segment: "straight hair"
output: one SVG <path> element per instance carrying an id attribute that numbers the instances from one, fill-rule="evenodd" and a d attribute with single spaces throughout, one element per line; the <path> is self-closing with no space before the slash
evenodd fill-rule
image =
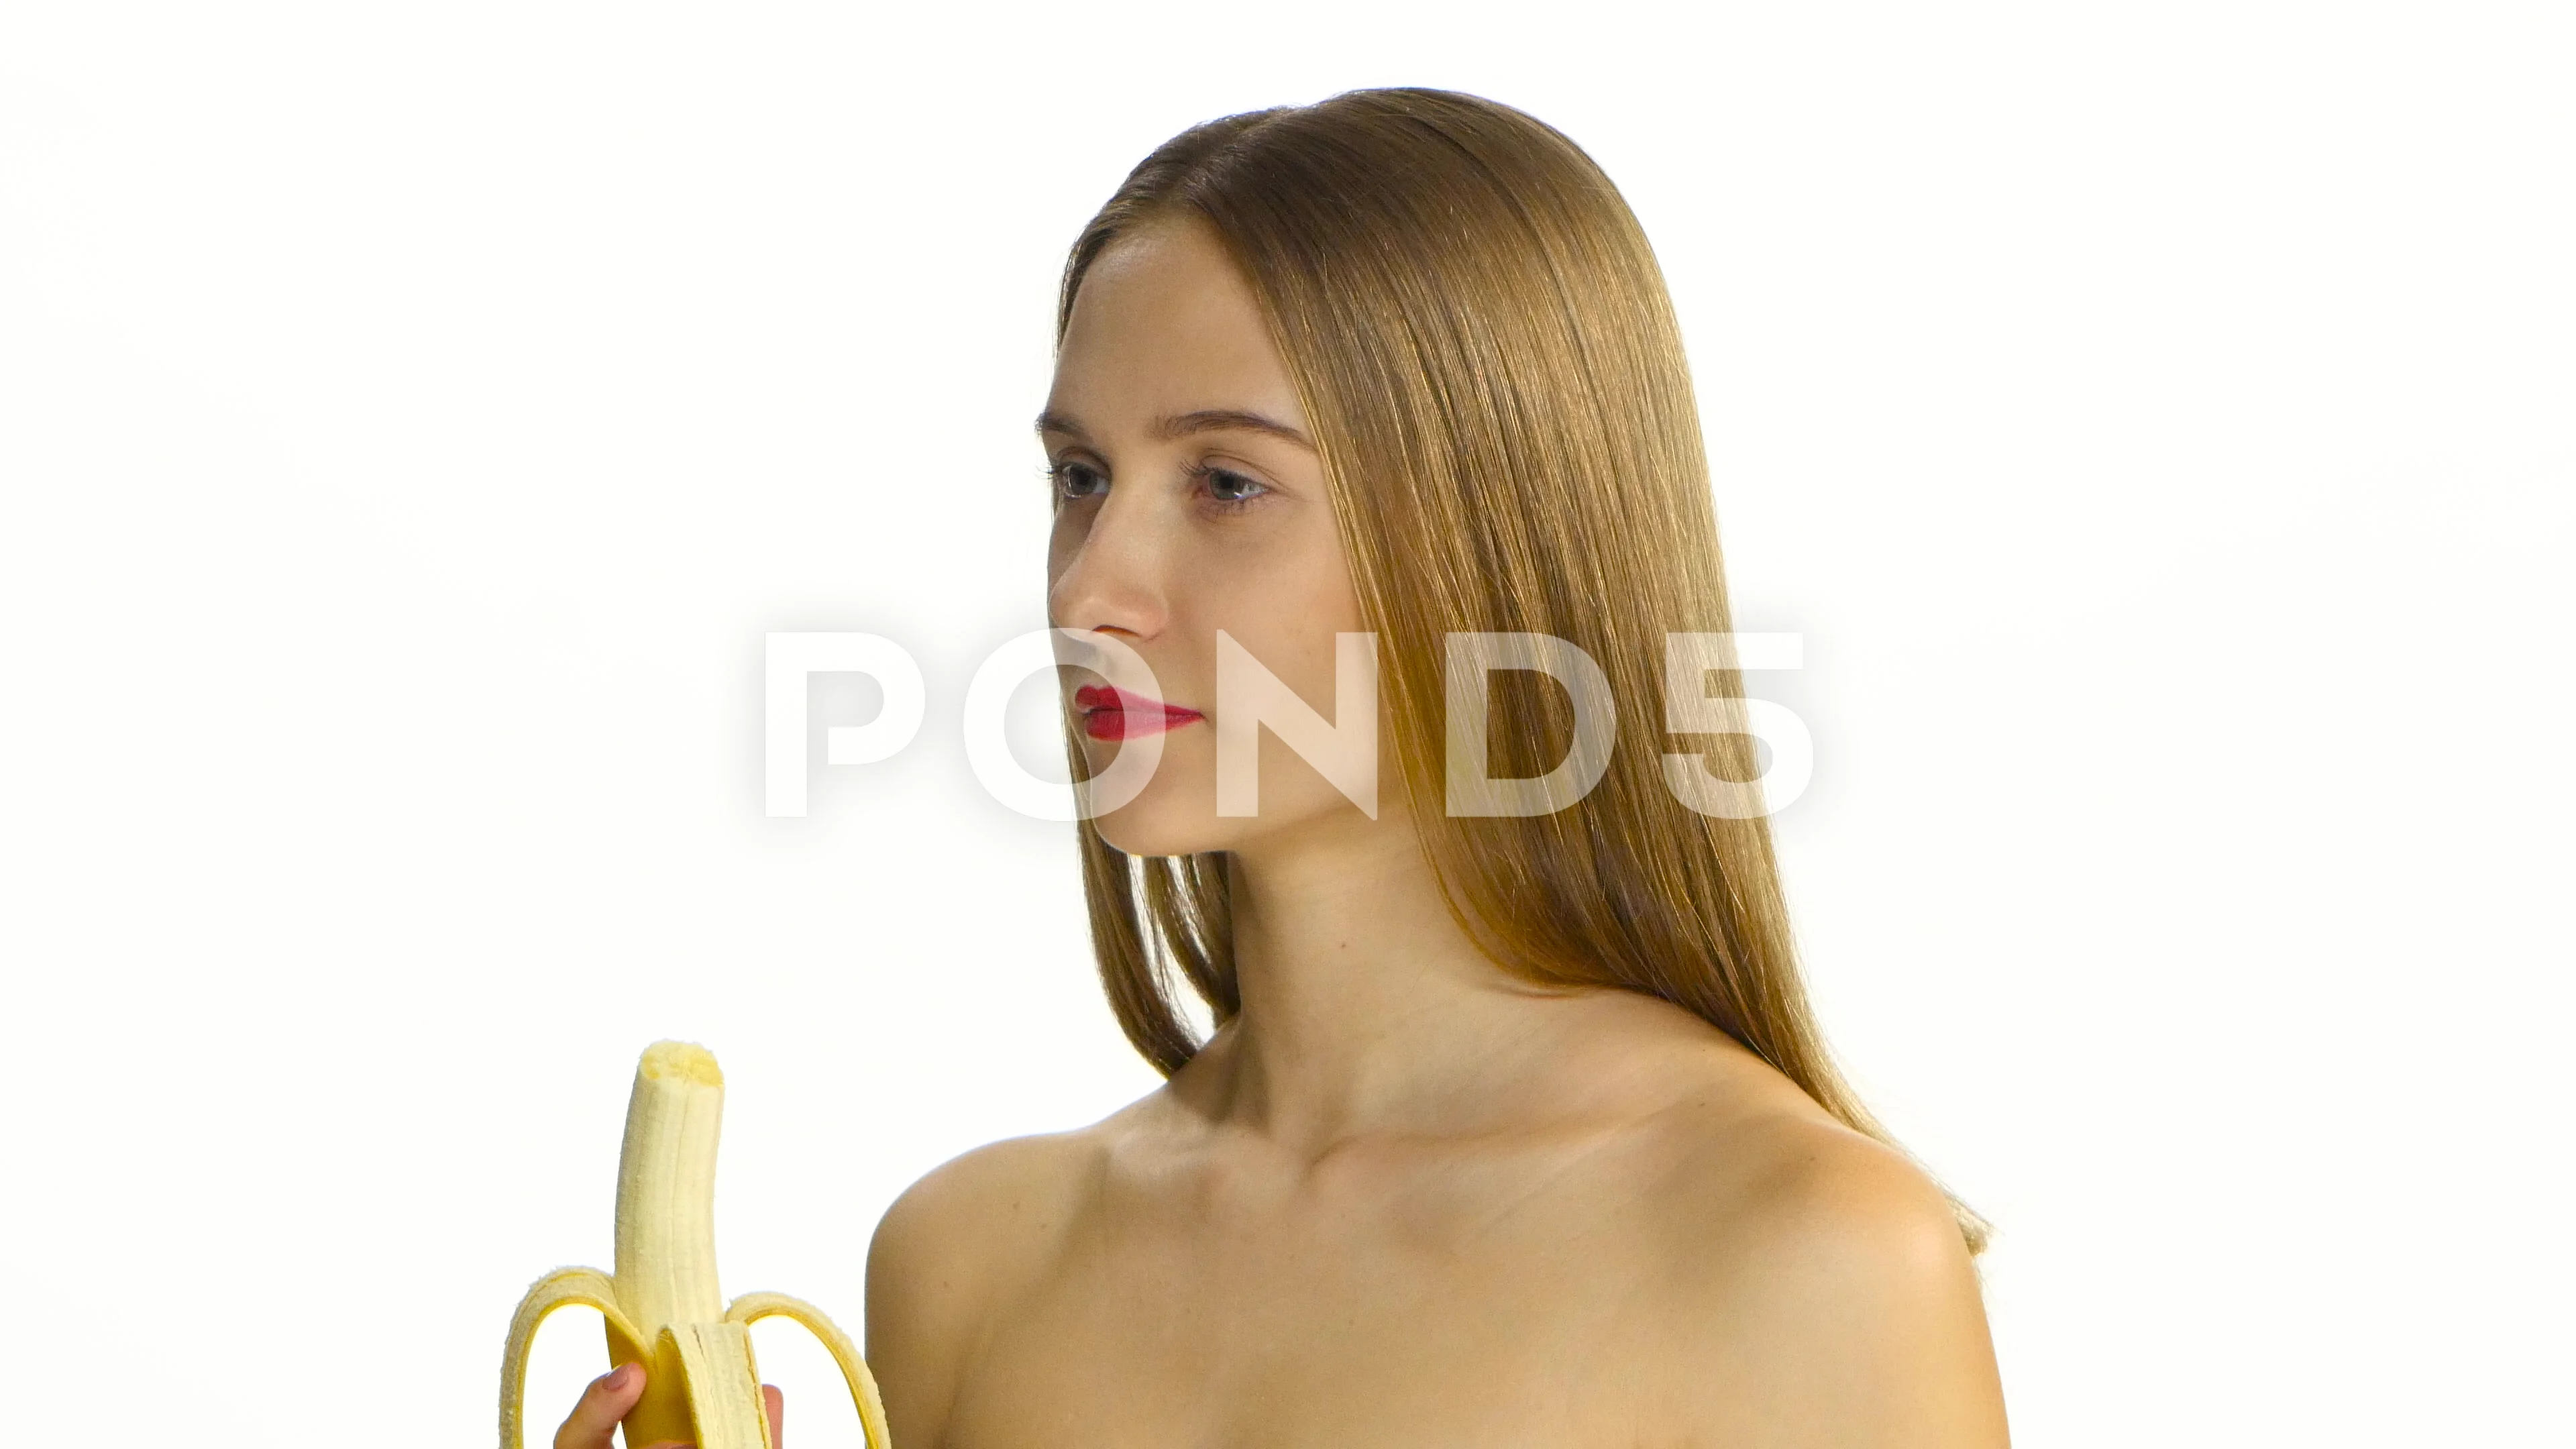
<path id="1" fill-rule="evenodd" d="M 1387 88 L 1210 121 L 1170 139 L 1136 167 L 1074 242 L 1059 292 L 1059 341 L 1088 268 L 1123 236 L 1150 224 L 1194 221 L 1215 235 L 1250 284 L 1312 428 L 1363 618 L 1381 635 L 1382 676 L 1402 783 L 1430 864 L 1458 923 L 1499 967 L 1539 986 L 1627 988 L 1684 1007 L 1747 1047 L 1849 1128 L 1894 1146 L 1832 1063 L 1805 995 L 1767 821 L 1702 814 L 1674 799 L 1663 778 L 1663 697 L 1667 632 L 1726 633 L 1729 619 L 1707 463 L 1679 330 L 1659 266 L 1637 220 L 1604 172 L 1566 136 L 1518 110 L 1464 93 Z M 1542 633 L 1574 643 L 1602 668 L 1620 741 L 1600 782 L 1580 800 L 1545 815 L 1457 817 L 1445 810 L 1445 637 L 1452 632 Z M 1220 1025 L 1239 1011 L 1223 854 L 1129 858 L 1085 820 L 1078 827 L 1095 951 L 1107 998 L 1131 1044 L 1167 1076 L 1197 1051 L 1178 992 L 1194 991 Z M 1571 700 L 1525 672 L 1495 674 L 1488 750 L 1496 777 L 1544 775 L 1571 747 Z M 1692 739 L 1715 774 L 1749 789 L 1759 773 L 1753 738 L 1736 732 Z M 1988 1225 L 1952 1198 L 1971 1252 L 1983 1249 Z M 1732 667 L 1710 674 L 1720 701 L 1741 701 L 1740 675 Z"/>

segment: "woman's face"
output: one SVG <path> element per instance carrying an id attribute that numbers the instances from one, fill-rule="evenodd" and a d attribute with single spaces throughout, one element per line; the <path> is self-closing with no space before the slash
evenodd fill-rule
<path id="1" fill-rule="evenodd" d="M 1366 818 L 1316 770 L 1262 730 L 1257 816 L 1221 816 L 1216 812 L 1216 637 L 1221 629 L 1320 714 L 1339 721 L 1353 702 L 1336 702 L 1336 633 L 1364 629 L 1310 430 L 1251 292 L 1213 237 L 1195 222 L 1149 225 L 1113 244 L 1087 272 L 1070 315 L 1040 430 L 1056 502 L 1049 562 L 1051 623 L 1058 628 L 1095 631 L 1129 645 L 1152 670 L 1160 701 L 1111 695 L 1089 671 L 1069 671 L 1066 685 L 1091 774 L 1106 769 L 1125 736 L 1160 731 L 1163 759 L 1141 794 L 1095 820 L 1105 840 L 1129 854 L 1160 855 L 1239 849 L 1285 830 Z M 1113 687 L 1148 689 L 1111 661 L 1102 665 Z"/>

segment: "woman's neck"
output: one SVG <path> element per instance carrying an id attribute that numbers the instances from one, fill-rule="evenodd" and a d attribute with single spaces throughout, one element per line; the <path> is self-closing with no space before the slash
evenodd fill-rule
<path id="1" fill-rule="evenodd" d="M 1235 854 L 1228 864 L 1234 959 L 1242 1009 L 1175 1084 L 1195 1106 L 1227 1125 L 1258 1132 L 1311 1159 L 1356 1136 L 1473 1131 L 1523 1113 L 1574 1020 L 1562 996 L 1522 983 L 1480 952 L 1449 911 L 1409 821 L 1390 808 L 1374 824 L 1356 817 Z"/>

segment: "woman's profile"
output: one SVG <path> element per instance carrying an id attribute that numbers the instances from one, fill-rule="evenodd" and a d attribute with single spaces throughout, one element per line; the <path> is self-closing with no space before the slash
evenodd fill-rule
<path id="1" fill-rule="evenodd" d="M 1677 326 L 1653 252 L 1610 180 L 1565 137 L 1512 108 L 1454 93 L 1389 89 L 1219 120 L 1178 135 L 1139 165 L 1074 243 L 1060 297 L 1057 370 L 1039 422 L 1055 512 L 1047 568 L 1051 623 L 1132 649 L 1160 696 L 1110 664 L 1065 686 L 1074 747 L 1089 774 L 1150 733 L 1162 758 L 1140 793 L 1078 826 L 1099 971 L 1125 1034 L 1169 1081 L 1094 1127 L 982 1147 L 924 1177 L 885 1214 L 870 1248 L 866 1348 L 902 1449 L 1248 1445 L 2002 1445 L 2004 1410 L 1972 1260 L 1984 1228 L 1885 1138 L 1830 1064 L 1802 993 L 1767 825 L 1758 813 L 1686 804 L 1681 775 L 1756 776 L 1750 738 L 1673 732 L 1670 638 L 1729 629 L 1706 461 Z M 1335 715 L 1344 634 L 1377 636 L 1379 772 L 1374 814 L 1270 732 L 1259 734 L 1257 813 L 1222 807 L 1217 773 L 1220 649 L 1239 649 L 1324 716 Z M 1599 666 L 1597 698 L 1578 699 L 1526 671 L 1493 673 L 1483 771 L 1501 780 L 1560 777 L 1583 708 L 1607 708 L 1616 739 L 1594 782 L 1523 813 L 1458 808 L 1451 636 L 1534 635 L 1565 641 Z M 557 1443 L 601 1446 L 627 1388 L 597 1384 Z M 1215 1030 L 1197 1041 L 1182 993 L 1202 1001 Z M 1700 677 L 1722 699 L 1739 687 L 1721 668 Z"/>

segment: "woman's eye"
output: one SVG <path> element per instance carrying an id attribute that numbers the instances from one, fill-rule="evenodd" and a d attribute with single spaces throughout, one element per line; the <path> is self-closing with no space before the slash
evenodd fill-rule
<path id="1" fill-rule="evenodd" d="M 1210 467 L 1202 470 L 1203 483 L 1211 497 L 1221 504 L 1238 505 L 1246 503 L 1270 491 L 1266 485 L 1246 475 L 1219 467 Z"/>
<path id="2" fill-rule="evenodd" d="M 1056 498 L 1068 501 L 1089 497 L 1106 490 L 1109 481 L 1101 471 L 1085 463 L 1069 461 L 1053 465 L 1049 470 Z"/>

